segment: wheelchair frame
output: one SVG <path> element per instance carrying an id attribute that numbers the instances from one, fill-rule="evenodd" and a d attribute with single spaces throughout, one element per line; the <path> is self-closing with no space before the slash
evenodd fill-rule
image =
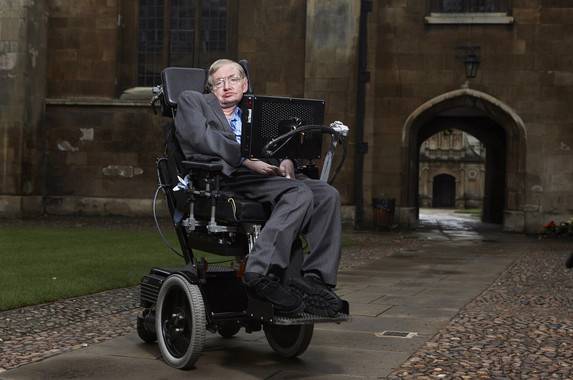
<path id="1" fill-rule="evenodd" d="M 150 343 L 157 341 L 163 358 L 171 367 L 186 369 L 193 367 L 200 355 L 205 342 L 206 331 L 217 332 L 224 338 L 231 338 L 243 327 L 247 333 L 263 330 L 271 348 L 283 357 L 295 357 L 305 352 L 311 340 L 315 322 L 342 322 L 349 319 L 349 305 L 343 300 L 343 310 L 337 316 L 330 318 L 303 313 L 288 317 L 275 313 L 271 304 L 250 296 L 241 280 L 246 259 L 263 227 L 268 210 L 262 205 L 221 191 L 220 184 L 222 166 L 220 162 L 203 157 L 199 160 L 185 160 L 175 138 L 173 121 L 165 125 L 166 155 L 157 160 L 158 190 L 163 190 L 185 262 L 184 266 L 177 268 L 152 268 L 149 274 L 143 277 L 140 284 L 140 304 L 143 310 L 137 319 L 137 333 L 143 341 Z M 152 105 L 161 102 L 162 115 L 174 117 L 176 110 L 176 100 L 184 89 L 204 90 L 206 71 L 199 69 L 167 68 L 162 73 L 162 87 L 157 89 Z M 349 128 L 337 121 L 329 128 L 321 127 L 320 131 L 331 134 L 332 140 L 324 168 L 330 169 L 330 161 L 337 143 L 343 140 Z M 235 258 L 232 266 L 209 264 L 205 259 L 197 260 L 193 253 L 193 248 Z M 302 262 L 302 248 L 299 240 L 294 244 L 290 265 L 285 277 L 296 275 Z M 280 139 L 289 138 L 296 132 L 292 131 L 266 144 L 271 148 Z M 243 66 L 248 74 L 246 62 L 240 61 Z M 323 170 L 321 179 L 328 177 Z"/>

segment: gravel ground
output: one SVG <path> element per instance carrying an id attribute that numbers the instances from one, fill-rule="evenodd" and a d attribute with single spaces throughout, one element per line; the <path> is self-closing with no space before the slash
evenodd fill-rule
<path id="1" fill-rule="evenodd" d="M 80 348 L 134 332 L 136 317 L 140 310 L 138 306 L 138 287 L 108 291 L 96 294 L 59 301 L 51 303 L 0 312 L 0 372 L 68 351 Z M 357 265 L 363 265 L 383 255 L 388 255 L 414 245 L 418 242 L 396 232 L 375 233 L 371 232 L 351 232 L 351 245 L 344 247 L 339 270 L 346 271 Z M 25 221 L 18 220 L 14 221 L 0 220 L 0 226 L 51 226 L 74 227 L 95 226 L 112 229 L 117 228 L 146 229 L 153 228 L 153 221 L 148 219 L 96 218 L 59 217 L 57 218 L 42 218 Z"/>
<path id="2" fill-rule="evenodd" d="M 506 271 L 492 285 L 451 320 L 450 325 L 438 334 L 388 377 L 393 380 L 398 379 L 573 379 L 573 271 L 565 268 L 564 263 L 571 250 L 572 243 L 558 242 L 548 242 L 544 251 L 528 251 Z"/>

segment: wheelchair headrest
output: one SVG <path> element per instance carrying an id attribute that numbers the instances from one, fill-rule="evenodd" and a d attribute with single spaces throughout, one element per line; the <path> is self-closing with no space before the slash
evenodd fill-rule
<path id="1" fill-rule="evenodd" d="M 248 61 L 245 59 L 243 59 L 238 62 L 242 67 L 246 74 L 248 82 L 248 88 L 246 94 L 253 94 L 253 90 L 252 83 L 250 76 L 249 67 Z"/>
<path id="2" fill-rule="evenodd" d="M 162 71 L 161 75 L 165 105 L 171 108 L 176 108 L 178 98 L 183 91 L 190 90 L 194 90 L 200 92 L 204 92 L 207 78 L 207 73 L 205 69 L 199 68 L 168 67 Z"/>

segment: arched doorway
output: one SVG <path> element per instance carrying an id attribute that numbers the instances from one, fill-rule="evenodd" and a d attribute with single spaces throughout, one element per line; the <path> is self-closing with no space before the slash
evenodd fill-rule
<path id="1" fill-rule="evenodd" d="M 432 202 L 432 207 L 439 208 L 455 208 L 456 188 L 456 178 L 448 174 L 441 174 L 433 177 Z"/>
<path id="2" fill-rule="evenodd" d="M 523 121 L 510 107 L 492 96 L 479 91 L 465 88 L 441 95 L 421 105 L 408 118 L 403 129 L 402 141 L 403 163 L 402 170 L 401 219 L 406 218 L 405 224 L 418 219 L 418 185 L 419 151 L 421 143 L 434 134 L 446 129 L 457 128 L 474 136 L 485 145 L 487 152 L 482 221 L 503 224 L 506 213 L 511 213 L 513 224 L 520 214 L 522 220 L 525 190 L 525 162 L 526 134 Z M 518 223 L 521 225 L 510 229 L 523 230 L 523 223 Z"/>

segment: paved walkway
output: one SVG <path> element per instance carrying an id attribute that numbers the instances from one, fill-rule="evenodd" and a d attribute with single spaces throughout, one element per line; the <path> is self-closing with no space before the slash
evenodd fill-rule
<path id="1" fill-rule="evenodd" d="M 462 216 L 446 222 L 432 214 L 426 214 L 419 230 L 405 235 L 381 233 L 379 243 L 367 252 L 371 259 L 356 266 L 346 266 L 340 273 L 339 293 L 351 302 L 352 322 L 336 325 L 316 325 L 313 340 L 307 352 L 297 359 L 285 361 L 273 354 L 262 333 L 241 334 L 227 341 L 215 335 L 208 336 L 207 347 L 194 370 L 189 373 L 168 368 L 160 359 L 156 345 L 142 344 L 134 333 L 83 348 L 72 351 L 1 373 L 0 379 L 102 379 L 115 378 L 134 379 L 185 378 L 218 379 L 226 377 L 234 379 L 355 378 L 468 378 L 547 378 L 564 379 L 573 378 L 573 322 L 571 318 L 573 303 L 573 274 L 565 269 L 563 263 L 572 245 L 564 242 L 539 240 L 519 235 L 501 233 L 493 226 L 478 225 L 472 220 Z M 2 350 L 10 342 L 0 342 L 0 357 L 10 353 Z M 395 332 L 408 333 L 408 338 L 390 337 Z M 371 254 L 380 250 L 382 258 Z"/>

